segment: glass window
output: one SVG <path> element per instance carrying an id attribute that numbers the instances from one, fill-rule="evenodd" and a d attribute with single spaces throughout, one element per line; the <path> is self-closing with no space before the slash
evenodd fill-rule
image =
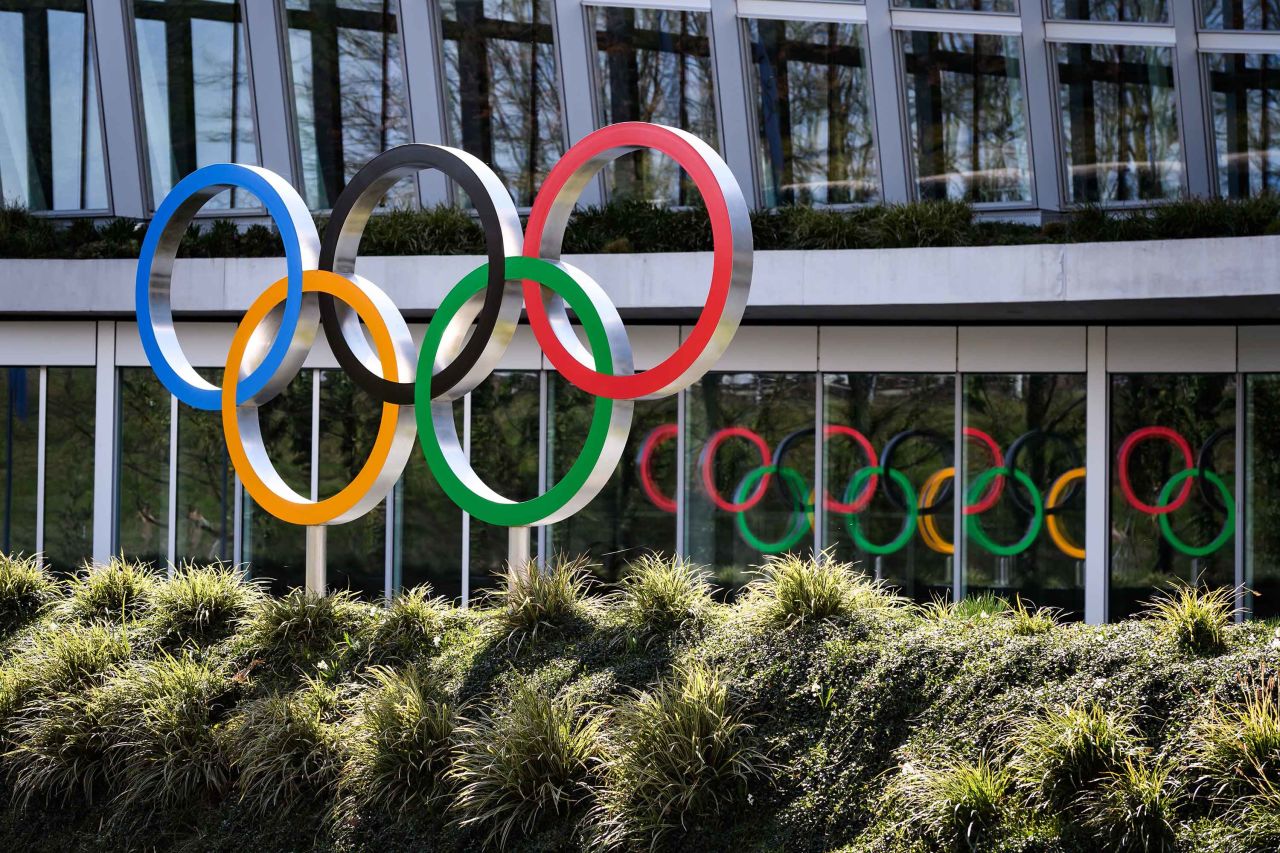
<path id="1" fill-rule="evenodd" d="M 815 463 L 813 438 L 816 373 L 711 373 L 689 389 L 686 406 L 689 434 L 686 463 L 688 485 L 686 547 L 692 559 L 711 568 L 720 587 L 731 594 L 749 579 L 746 573 L 768 553 L 811 552 L 813 541 L 810 494 L 814 481 Z"/>
<path id="2" fill-rule="evenodd" d="M 0 553 L 33 555 L 36 550 L 36 524 L 37 510 L 36 487 L 38 459 L 39 387 L 39 369 L 18 367 L 0 369 L 0 414 L 3 418 L 3 444 L 0 448 L 0 488 L 4 489 L 0 497 Z"/>
<path id="3" fill-rule="evenodd" d="M 1245 586 L 1255 594 L 1245 596 L 1245 604 L 1257 618 L 1272 619 L 1280 615 L 1280 374 L 1248 375 L 1245 380 L 1246 405 L 1245 426 L 1245 576 Z"/>
<path id="4" fill-rule="evenodd" d="M 1140 23 L 1163 23 L 1169 21 L 1168 0 L 1049 0 L 1049 17 L 1058 19 Z"/>
<path id="5" fill-rule="evenodd" d="M 233 534 L 234 474 L 227 450 L 220 413 L 197 410 L 182 404 L 178 406 L 177 523 L 175 563 L 189 561 L 201 564 L 232 560 Z M 209 382 L 221 385 L 221 369 L 198 369 L 198 373 Z"/>
<path id="6" fill-rule="evenodd" d="M 374 155 L 410 140 L 409 119 L 397 19 L 394 0 L 286 0 L 289 46 L 306 196 L 311 208 L 330 208 L 348 179 Z M 391 206 L 412 206 L 414 183 L 402 180 L 383 200 Z"/>
<path id="7" fill-rule="evenodd" d="M 153 205 L 158 205 L 175 183 L 201 166 L 219 162 L 258 163 L 243 25 L 239 4 L 233 0 L 133 0 L 134 18 Z M 234 189 L 211 200 L 208 207 L 257 207 L 260 203 L 248 193 Z"/>
<path id="8" fill-rule="evenodd" d="M 38 211 L 97 209 L 108 208 L 95 60 L 83 0 L 34 0 L 19 4 L 7 4 L 0 12 L 0 79 L 11 81 L 0 89 L 0 201 Z"/>
<path id="9" fill-rule="evenodd" d="M 1235 380 L 1234 375 L 1208 374 L 1157 375 L 1120 374 L 1111 376 L 1112 451 L 1116 466 L 1111 488 L 1111 567 L 1110 618 L 1121 619 L 1138 611 L 1155 589 L 1176 580 L 1234 587 Z"/>
<path id="10" fill-rule="evenodd" d="M 699 12 L 622 8 L 597 8 L 594 15 L 603 124 L 627 121 L 657 122 L 687 130 L 719 149 L 707 13 Z M 697 198 L 696 188 L 670 157 L 646 150 L 625 156 L 605 169 L 607 185 L 615 197 L 641 199 L 657 203 L 690 204 Z"/>
<path id="11" fill-rule="evenodd" d="M 1201 0 L 1203 28 L 1209 30 L 1271 30 L 1280 29 L 1280 0 Z"/>
<path id="12" fill-rule="evenodd" d="M 964 376 L 964 480 L 965 590 L 969 596 L 989 592 L 1009 598 L 1019 595 L 1038 605 L 1056 607 L 1077 618 L 1083 615 L 1084 600 L 1085 446 L 1086 418 L 1085 378 L 1083 374 L 1003 374 Z"/>
<path id="13" fill-rule="evenodd" d="M 1030 202 L 1031 180 L 1020 64 L 1020 43 L 1017 37 L 961 33 L 900 32 L 906 81 L 908 118 L 918 195 L 924 199 L 961 199 L 972 202 Z"/>
<path id="14" fill-rule="evenodd" d="M 393 553 L 393 588 L 405 589 L 429 583 L 436 593 L 452 600 L 460 600 L 462 592 L 462 512 L 443 491 L 431 473 L 421 452 L 420 445 L 415 445 L 404 474 L 394 493 L 395 505 L 395 537 Z"/>
<path id="15" fill-rule="evenodd" d="M 47 371 L 46 405 L 44 549 L 46 563 L 57 571 L 73 572 L 93 557 L 94 454 L 85 450 L 93 447 L 95 440 L 95 369 L 91 367 L 49 367 Z"/>
<path id="16" fill-rule="evenodd" d="M 1063 148 L 1068 170 L 1068 193 L 1072 202 L 1121 202 L 1172 198 L 1181 193 L 1182 170 L 1172 52 L 1171 48 L 1115 45 L 1058 44 L 1054 46 L 1063 134 Z"/>
<path id="17" fill-rule="evenodd" d="M 1254 196 L 1280 188 L 1280 129 L 1280 56 L 1268 54 L 1207 54 L 1206 59 L 1209 82 L 1219 191 L 1222 195 L 1235 198 Z"/>
<path id="18" fill-rule="evenodd" d="M 448 126 L 452 142 L 490 165 L 503 180 L 519 206 L 530 206 L 539 186 L 564 149 L 549 0 L 441 0 Z"/>
<path id="19" fill-rule="evenodd" d="M 752 19 L 749 23 L 751 57 L 759 100 L 758 120 L 765 203 L 769 207 L 787 204 L 835 204 L 877 201 L 880 194 L 867 63 L 865 25 Z"/>
<path id="20" fill-rule="evenodd" d="M 893 6 L 901 8 L 932 9 L 955 11 L 971 11 L 1005 13 L 1017 13 L 1017 5 L 1016 0 L 893 0 Z"/>
<path id="21" fill-rule="evenodd" d="M 604 580 L 617 581 L 625 565 L 647 552 L 675 554 L 676 517 L 675 512 L 677 399 L 674 395 L 657 401 L 637 401 L 625 452 L 603 491 L 587 507 L 551 528 L 548 548 L 551 553 L 589 556 L 596 565 L 592 567 Z M 549 373 L 549 476 L 554 483 L 577 459 L 588 430 L 594 399 L 566 381 L 557 373 Z"/>
<path id="22" fill-rule="evenodd" d="M 954 427 L 955 394 L 953 374 L 895 374 L 833 373 L 824 375 L 825 435 L 824 447 L 825 527 L 823 542 L 839 559 L 857 563 L 869 574 L 893 584 L 901 593 L 920 602 L 951 597 L 953 585 Z M 875 467 L 886 465 L 896 473 L 885 475 Z"/>
<path id="23" fill-rule="evenodd" d="M 116 546 L 125 557 L 164 567 L 168 564 L 168 523 L 170 460 L 171 396 L 149 367 L 119 369 L 118 493 Z"/>

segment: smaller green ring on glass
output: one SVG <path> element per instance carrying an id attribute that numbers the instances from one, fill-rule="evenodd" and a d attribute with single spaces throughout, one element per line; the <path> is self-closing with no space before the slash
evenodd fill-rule
<path id="1" fill-rule="evenodd" d="M 471 466 L 458 437 L 451 402 L 431 402 L 430 389 L 433 368 L 447 332 L 460 347 L 462 336 L 453 326 L 456 316 L 479 312 L 477 299 L 486 286 L 487 263 L 469 272 L 446 295 L 430 321 L 419 357 L 415 385 L 416 418 L 424 457 L 444 492 L 463 510 L 486 523 L 510 527 L 536 526 L 565 519 L 590 502 L 609 480 L 623 453 L 634 407 L 632 402 L 597 397 L 581 452 L 559 481 L 539 496 L 518 503 L 502 496 L 482 481 Z M 630 347 L 615 308 L 594 279 L 572 266 L 536 258 L 514 256 L 505 258 L 505 274 L 508 281 L 531 280 L 563 297 L 583 325 L 595 371 L 611 375 L 624 375 L 632 372 Z"/>
<path id="2" fill-rule="evenodd" d="M 1034 509 L 1032 520 L 1022 538 L 1010 545 L 1002 545 L 989 537 L 981 525 L 981 516 L 976 514 L 966 516 L 966 530 L 969 537 L 986 550 L 997 556 L 1014 556 L 1030 548 L 1039 535 L 1044 521 L 1044 509 L 1043 498 L 1028 474 L 1021 470 L 1001 466 L 987 469 L 971 484 L 966 495 L 966 504 L 973 505 L 984 492 L 990 482 L 998 476 L 1011 476 L 1026 489 L 1031 498 Z"/>
<path id="3" fill-rule="evenodd" d="M 747 544 L 763 554 L 779 553 L 794 547 L 811 529 L 807 511 L 813 506 L 798 497 L 808 491 L 808 486 L 798 471 L 789 467 L 778 468 L 772 464 L 754 468 L 740 483 L 734 497 L 734 503 L 741 504 L 765 475 L 776 473 L 790 488 L 792 496 L 797 498 L 792 510 L 791 522 L 788 530 L 780 539 L 773 541 L 762 540 L 751 531 L 746 521 L 746 510 L 737 512 L 736 522 L 741 536 Z"/>
<path id="4" fill-rule="evenodd" d="M 858 513 L 853 513 L 846 516 L 845 524 L 857 547 L 869 553 L 881 556 L 893 554 L 905 547 L 914 532 L 918 513 L 917 498 L 915 490 L 906 474 L 895 468 L 889 468 L 887 477 L 898 485 L 906 496 L 906 515 L 900 533 L 888 542 L 881 545 L 871 542 L 862 533 Z M 859 469 L 852 477 L 845 491 L 843 499 L 844 503 L 850 503 L 853 497 L 861 492 L 864 482 L 873 476 L 883 476 L 885 472 L 882 466 L 872 466 Z"/>
<path id="5" fill-rule="evenodd" d="M 1232 492 L 1217 473 L 1206 468 L 1203 472 L 1203 477 L 1216 487 L 1223 497 L 1227 512 L 1226 521 L 1220 534 L 1204 546 L 1192 546 L 1179 539 L 1173 532 L 1168 513 L 1158 515 L 1158 522 L 1165 537 L 1172 547 L 1189 557 L 1204 557 L 1213 554 L 1227 543 L 1234 533 L 1236 508 Z M 1189 468 L 1176 473 L 1167 481 L 1158 498 L 1157 505 L 1164 506 L 1168 504 L 1176 487 L 1185 479 L 1201 476 L 1201 469 Z"/>

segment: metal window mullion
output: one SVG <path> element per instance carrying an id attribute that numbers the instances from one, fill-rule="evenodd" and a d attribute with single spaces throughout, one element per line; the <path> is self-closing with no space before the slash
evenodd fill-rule
<path id="1" fill-rule="evenodd" d="M 906 137 L 905 111 L 899 93 L 903 84 L 903 75 L 896 58 L 896 36 L 892 28 L 890 0 L 866 0 L 867 27 L 866 34 L 868 66 L 873 104 L 875 142 L 881 180 L 883 202 L 900 203 L 911 200 Z"/>
<path id="2" fill-rule="evenodd" d="M 596 53 L 594 38 L 594 26 L 589 19 L 588 9 L 578 0 L 552 0 L 552 20 L 561 111 L 568 145 L 575 144 L 596 129 L 599 115 L 597 107 L 598 79 L 595 70 Z M 581 206 L 600 206 L 605 199 L 603 175 L 598 173 L 586 185 L 578 199 Z"/>
<path id="3" fill-rule="evenodd" d="M 132 18 L 127 8 L 127 0 L 89 0 L 89 21 L 93 29 L 94 51 L 98 65 L 96 80 L 99 90 L 111 211 L 118 216 L 142 219 L 148 212 L 147 170 L 144 153 L 142 120 L 138 100 L 138 77 L 134 60 L 135 44 L 132 29 Z"/>
<path id="4" fill-rule="evenodd" d="M 1109 480 L 1110 470 L 1110 425 L 1109 420 L 1110 398 L 1109 377 L 1107 369 L 1107 331 L 1105 327 L 1093 326 L 1086 330 L 1086 461 L 1085 498 L 1086 523 L 1085 596 L 1085 621 L 1094 624 L 1105 623 L 1108 617 L 1110 530 L 1109 518 L 1110 512 Z"/>
<path id="5" fill-rule="evenodd" d="M 964 533 L 964 453 L 963 431 L 964 423 L 964 373 L 957 370 L 955 377 L 953 422 L 953 495 L 953 558 L 952 573 L 953 601 L 960 601 L 966 595 L 966 545 Z M 957 367 L 960 363 L 959 352 L 957 348 Z"/>
<path id="6" fill-rule="evenodd" d="M 233 537 L 232 560 L 235 566 L 244 569 L 244 532 L 243 528 L 244 520 L 244 494 L 243 485 L 237 473 L 233 477 Z"/>
<path id="7" fill-rule="evenodd" d="M 1246 456 L 1245 443 L 1247 439 L 1246 422 L 1247 413 L 1246 386 L 1246 375 L 1236 372 L 1235 429 L 1235 470 L 1234 497 L 1237 509 L 1234 522 L 1234 564 L 1236 621 L 1242 621 L 1252 609 L 1244 588 L 1248 579 L 1245 566 L 1246 556 L 1246 531 L 1245 516 L 1248 511 L 1246 481 Z"/>
<path id="8" fill-rule="evenodd" d="M 461 608 L 468 609 L 470 595 L 469 582 L 470 540 L 470 514 L 464 510 L 461 519 L 461 530 L 462 538 L 460 551 L 461 555 Z M 471 424 L 472 402 L 471 393 L 463 396 L 463 447 L 465 458 L 471 463 Z"/>
<path id="9" fill-rule="evenodd" d="M 255 132 L 261 165 L 277 173 L 301 190 L 305 184 L 298 141 L 296 108 L 288 47 L 288 31 L 283 4 L 256 0 L 241 0 L 241 13 L 244 25 Z"/>
<path id="10" fill-rule="evenodd" d="M 115 507 L 117 472 L 116 410 L 115 321 L 98 321 L 96 331 L 94 453 L 93 522 L 92 529 L 92 558 L 95 563 L 105 563 L 110 559 L 115 543 Z"/>
<path id="11" fill-rule="evenodd" d="M 721 152 L 740 185 L 749 206 L 758 208 L 761 197 L 758 190 L 757 163 L 757 137 L 753 130 L 749 68 L 744 44 L 745 38 L 742 24 L 738 18 L 735 0 L 711 0 L 709 24 L 719 142 Z"/>
<path id="12" fill-rule="evenodd" d="M 46 477 L 47 421 L 47 367 L 40 367 L 38 375 L 37 463 L 36 472 L 36 514 L 35 547 L 36 557 L 40 564 L 44 564 L 44 547 L 45 543 L 44 530 Z"/>
<path id="13" fill-rule="evenodd" d="M 394 581 L 394 538 L 393 533 L 396 516 L 395 507 L 395 497 L 399 488 L 398 482 L 383 500 L 384 514 L 384 602 L 389 605 L 395 592 Z"/>
<path id="14" fill-rule="evenodd" d="M 680 390 L 677 395 L 676 476 L 676 517 L 675 548 L 678 556 L 686 558 L 689 554 L 687 539 L 687 516 L 688 512 L 686 451 L 687 447 L 687 390 Z"/>
<path id="15" fill-rule="evenodd" d="M 1051 73 L 1051 47 L 1045 40 L 1044 10 L 1041 3 L 1025 0 L 1021 4 L 1023 71 L 1028 120 L 1028 127 L 1035 200 L 1039 209 L 1056 211 L 1062 208 L 1060 169 L 1058 164 L 1057 127 L 1055 111 L 1056 98 Z"/>
<path id="16" fill-rule="evenodd" d="M 820 369 L 816 373 L 815 391 L 814 474 L 814 502 L 813 513 L 814 519 L 813 544 L 815 556 L 821 554 L 825 544 L 825 520 L 826 516 L 825 497 L 825 391 L 823 377 Z M 822 351 L 819 344 L 818 351 Z"/>
<path id="17" fill-rule="evenodd" d="M 166 559 L 170 574 L 176 562 L 177 548 L 178 504 L 179 419 L 178 398 L 170 393 L 170 418 L 168 474 L 168 502 L 166 514 Z M 235 547 L 234 521 L 233 523 L 233 559 Z"/>
<path id="18" fill-rule="evenodd" d="M 1191 196 L 1209 196 L 1212 190 L 1208 128 L 1209 116 L 1204 95 L 1204 80 L 1201 73 L 1201 60 L 1198 50 L 1197 22 L 1193 2 L 1172 10 L 1176 42 L 1173 48 L 1179 119 L 1179 125 L 1185 173 L 1185 188 Z"/>
<path id="19" fill-rule="evenodd" d="M 438 3 L 427 0 L 401 0 L 398 4 L 398 26 L 402 39 L 406 86 L 413 140 L 420 143 L 448 144 L 445 109 L 442 32 Z M 419 203 L 425 208 L 449 203 L 451 199 L 449 183 L 441 172 L 433 170 L 418 174 Z"/>
<path id="20" fill-rule="evenodd" d="M 310 499 L 314 502 L 319 500 L 320 439 L 320 370 L 314 368 L 311 372 L 312 378 L 311 421 L 310 474 Z"/>
<path id="21" fill-rule="evenodd" d="M 537 478 L 539 495 L 545 494 L 549 487 L 549 470 L 551 449 L 550 445 L 551 437 L 549 414 L 549 400 L 548 371 L 542 368 L 539 372 L 538 445 L 538 465 Z M 548 525 L 543 524 L 536 527 L 537 564 L 540 570 L 546 570 L 546 557 L 550 541 Z"/>

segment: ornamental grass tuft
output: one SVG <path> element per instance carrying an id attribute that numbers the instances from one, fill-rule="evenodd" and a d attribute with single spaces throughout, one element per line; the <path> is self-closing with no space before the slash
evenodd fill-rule
<path id="1" fill-rule="evenodd" d="M 1156 624 L 1160 633 L 1186 652 L 1198 655 L 1213 655 L 1222 653 L 1227 648 L 1227 629 L 1235 614 L 1235 590 L 1224 587 L 1210 588 L 1179 582 L 1169 590 L 1158 594 L 1146 605 L 1145 615 Z"/>
<path id="2" fill-rule="evenodd" d="M 702 567 L 682 557 L 668 557 L 649 553 L 630 564 L 618 583 L 619 589 L 616 606 L 629 631 L 647 644 L 663 636 L 676 632 L 701 621 L 712 604 L 711 586 Z"/>
<path id="3" fill-rule="evenodd" d="M 1250 683 L 1246 683 L 1243 702 L 1231 705 L 1215 700 L 1206 715 L 1193 725 L 1195 764 L 1202 772 L 1198 787 L 1220 802 L 1229 803 L 1242 796 L 1264 793 L 1280 783 L 1280 681 L 1274 673 L 1259 672 Z"/>
<path id="4" fill-rule="evenodd" d="M 263 601 L 263 592 L 259 584 L 245 582 L 239 571 L 230 566 L 219 564 L 202 567 L 188 564 L 178 568 L 170 579 L 159 584 L 155 591 L 152 621 L 159 639 L 172 642 L 205 642 L 218 640 L 228 636 L 253 609 Z"/>
<path id="5" fill-rule="evenodd" d="M 1059 608 L 1030 606 L 1019 594 L 1012 605 L 1001 614 L 1009 620 L 1011 633 L 1020 636 L 1031 636 L 1049 633 L 1059 626 L 1062 614 Z"/>
<path id="6" fill-rule="evenodd" d="M 280 597 L 266 597 L 254 606 L 245 623 L 242 638 L 248 650 L 273 666 L 310 665 L 341 654 L 376 618 L 377 612 L 373 607 L 360 603 L 349 590 L 336 591 L 324 596 L 303 589 L 295 589 Z"/>
<path id="7" fill-rule="evenodd" d="M 97 679 L 117 663 L 126 659 L 133 650 L 130 640 L 122 630 L 111 625 L 70 623 L 44 625 L 27 637 L 22 648 L 0 668 L 0 734 L 5 729 L 7 720 L 32 699 L 52 696 L 60 692 L 71 691 Z"/>
<path id="8" fill-rule="evenodd" d="M 38 559 L 33 557 L 7 556 L 0 554 L 0 638 L 26 624 L 57 597 L 58 585 L 43 567 Z"/>
<path id="9" fill-rule="evenodd" d="M 760 568 L 758 578 L 748 585 L 747 606 L 759 614 L 766 622 L 776 624 L 802 624 L 849 616 L 858 610 L 886 610 L 902 607 L 905 603 L 883 584 L 866 578 L 850 564 L 835 560 L 825 553 L 813 559 L 793 555 L 769 556 Z"/>
<path id="10" fill-rule="evenodd" d="M 160 579 L 149 566 L 139 562 L 117 557 L 102 565 L 88 565 L 69 582 L 68 596 L 64 603 L 67 615 L 81 621 L 116 621 L 136 619 L 152 606 Z"/>
<path id="11" fill-rule="evenodd" d="M 382 662 L 403 662 L 434 653 L 440 647 L 451 607 L 443 598 L 433 597 L 430 585 L 423 585 L 402 592 L 394 597 L 387 608 L 378 614 L 369 631 L 369 658 Z"/>
<path id="12" fill-rule="evenodd" d="M 533 562 L 523 566 L 507 566 L 499 576 L 499 585 L 491 595 L 497 605 L 496 624 L 518 645 L 526 639 L 535 640 L 542 634 L 560 634 L 583 625 L 590 610 L 588 596 L 591 580 L 586 557 L 573 559 L 557 558 L 543 571 Z"/>
<path id="13" fill-rule="evenodd" d="M 1008 771 L 996 767 L 984 756 L 971 760 L 944 753 L 927 758 L 915 757 L 903 762 L 886 789 L 885 800 L 891 804 L 894 824 L 899 835 L 925 844 L 924 849 L 982 850 L 997 834 L 1012 804 L 1013 783 Z"/>
<path id="14" fill-rule="evenodd" d="M 1177 849 L 1177 816 L 1185 800 L 1183 788 L 1165 763 L 1140 761 L 1136 756 L 1127 756 L 1116 770 L 1106 773 L 1098 788 L 1087 795 L 1083 804 L 1084 825 L 1091 831 L 1094 841 L 1106 844 L 1105 849 L 1119 853 L 1170 853 Z"/>

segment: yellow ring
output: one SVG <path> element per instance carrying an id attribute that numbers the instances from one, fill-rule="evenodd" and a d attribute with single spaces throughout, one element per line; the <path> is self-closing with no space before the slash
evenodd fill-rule
<path id="1" fill-rule="evenodd" d="M 1068 484 L 1085 477 L 1087 470 L 1083 467 L 1077 467 L 1066 472 L 1053 484 L 1046 499 L 1046 524 L 1049 535 L 1056 546 L 1066 555 L 1078 560 L 1084 560 L 1086 555 L 1085 550 L 1073 544 L 1059 528 L 1056 514 L 1047 511 L 1057 507 L 1057 501 Z"/>
<path id="2" fill-rule="evenodd" d="M 295 500 L 282 496 L 264 482 L 245 453 L 237 417 L 236 394 L 241 363 L 252 333 L 274 307 L 286 299 L 288 278 L 282 278 L 263 292 L 248 309 L 235 332 L 226 361 L 222 391 L 222 421 L 229 454 L 244 487 L 267 512 L 290 523 L 307 526 L 327 524 L 349 512 L 372 488 L 390 457 L 401 413 L 398 405 L 383 402 L 381 420 L 373 448 L 364 465 L 350 484 L 333 496 L 319 501 L 311 501 L 294 494 Z M 303 293 L 327 293 L 351 306 L 370 331 L 386 379 L 395 382 L 399 379 L 396 354 L 391 332 L 374 303 L 360 287 L 342 276 L 329 271 L 309 270 L 303 273 Z"/>
<path id="3" fill-rule="evenodd" d="M 954 543 L 947 542 L 942 536 L 937 528 L 934 514 L 922 512 L 931 506 L 943 483 L 949 478 L 954 479 L 955 467 L 947 467 L 933 473 L 922 486 L 919 499 L 919 507 L 921 511 L 918 515 L 917 524 L 920 535 L 926 546 L 938 553 L 949 555 L 954 555 Z"/>

